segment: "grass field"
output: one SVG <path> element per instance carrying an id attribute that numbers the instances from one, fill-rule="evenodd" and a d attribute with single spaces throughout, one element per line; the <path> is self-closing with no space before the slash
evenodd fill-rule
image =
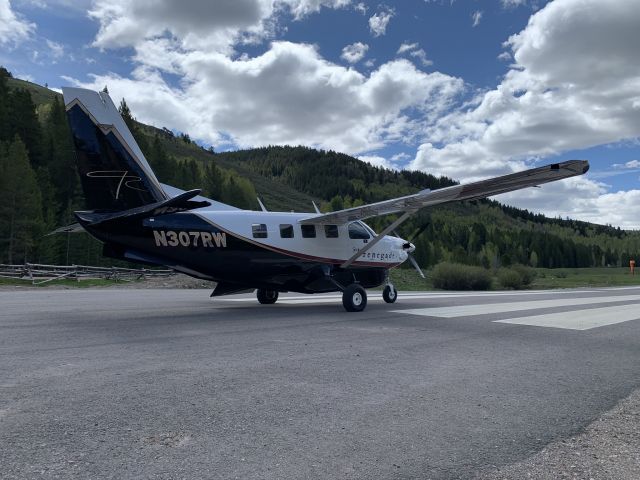
<path id="1" fill-rule="evenodd" d="M 628 268 L 579 268 L 574 269 L 536 269 L 537 275 L 529 289 L 545 289 L 568 288 L 622 286 L 640 286 L 640 273 L 634 276 L 630 275 Z M 415 270 L 406 268 L 396 268 L 391 271 L 391 279 L 396 288 L 400 291 L 425 291 L 434 290 L 430 277 L 430 270 L 424 270 L 427 279 L 421 279 Z M 126 287 L 130 282 L 99 279 L 83 279 L 79 281 L 72 279 L 61 279 L 34 286 L 38 287 L 79 288 L 114 286 Z M 0 286 L 18 286 L 33 287 L 32 282 L 28 280 L 0 279 Z M 493 289 L 500 289 L 497 281 L 494 277 Z"/>
<path id="2" fill-rule="evenodd" d="M 628 268 L 615 268 L 604 267 L 598 268 L 552 269 L 535 269 L 537 275 L 529 289 L 543 289 L 566 288 L 622 286 L 640 286 L 640 272 L 634 276 L 630 275 Z M 405 268 L 391 270 L 391 280 L 399 291 L 433 290 L 433 285 L 430 279 L 430 270 L 424 270 L 427 279 L 421 279 L 415 270 Z M 500 289 L 494 277 L 493 288 Z"/>
<path id="3" fill-rule="evenodd" d="M 629 286 L 640 286 L 640 272 L 635 275 L 631 276 L 628 268 L 606 267 L 602 268 L 551 269 L 536 269 L 538 274 L 531 287 L 537 289 L 565 288 L 586 287 Z"/>

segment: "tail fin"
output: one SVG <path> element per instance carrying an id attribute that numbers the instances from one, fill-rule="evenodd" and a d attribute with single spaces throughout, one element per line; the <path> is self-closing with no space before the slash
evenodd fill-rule
<path id="1" fill-rule="evenodd" d="M 73 138 L 79 175 L 89 209 L 101 211 L 121 211 L 161 202 L 169 198 L 163 190 L 130 131 L 107 93 L 75 88 L 64 88 L 63 92 L 67 115 Z"/>

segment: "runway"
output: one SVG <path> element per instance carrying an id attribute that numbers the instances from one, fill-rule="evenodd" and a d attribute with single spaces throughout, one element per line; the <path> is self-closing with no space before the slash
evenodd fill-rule
<path id="1" fill-rule="evenodd" d="M 388 305 L 372 290 L 365 313 L 344 313 L 338 295 L 308 296 L 284 294 L 276 305 L 260 306 L 251 295 L 212 300 L 207 290 L 82 289 L 66 290 L 17 290 L 0 292 L 0 472 L 2 478 L 413 478 L 430 479 L 469 478 L 499 466 L 525 459 L 553 441 L 575 434 L 640 386 L 640 288 L 515 292 L 434 292 L 401 294 L 396 304 Z"/>

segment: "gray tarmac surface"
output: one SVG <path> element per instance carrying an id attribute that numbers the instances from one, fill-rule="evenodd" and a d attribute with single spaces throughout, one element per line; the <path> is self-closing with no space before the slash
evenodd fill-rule
<path id="1" fill-rule="evenodd" d="M 607 412 L 640 386 L 640 288 L 549 292 L 452 294 L 442 292 L 402 297 L 392 306 L 378 300 L 379 292 L 370 292 L 370 304 L 364 313 L 344 313 L 338 297 L 283 296 L 277 305 L 260 306 L 250 297 L 212 300 L 204 290 L 33 290 L 0 292 L 0 476 L 4 478 L 422 478 L 527 478 L 516 472 L 544 461 L 545 449 L 587 435 Z M 637 409 L 630 414 L 614 416 L 624 434 L 638 437 Z M 591 478 L 627 478 L 637 461 L 621 450 L 620 454 L 631 466 Z M 433 308 L 409 315 L 401 310 Z"/>

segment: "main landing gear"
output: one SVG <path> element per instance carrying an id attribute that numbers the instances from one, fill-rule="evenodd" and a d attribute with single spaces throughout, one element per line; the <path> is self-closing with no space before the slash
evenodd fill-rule
<path id="1" fill-rule="evenodd" d="M 279 295 L 277 291 L 273 290 L 261 289 L 257 289 L 257 298 L 260 304 L 274 304 L 277 300 Z"/>
<path id="2" fill-rule="evenodd" d="M 355 283 L 350 285 L 343 290 L 342 301 L 345 310 L 349 312 L 356 312 L 363 311 L 367 304 L 367 295 L 365 289 L 358 284 Z"/>
<path id="3" fill-rule="evenodd" d="M 364 310 L 367 305 L 367 294 L 365 289 L 358 283 L 353 283 L 345 287 L 334 281 L 336 285 L 342 292 L 342 304 L 346 311 L 351 312 L 359 312 Z M 257 289 L 256 294 L 258 300 L 260 304 L 274 304 L 278 299 L 278 291 L 265 289 Z M 392 284 L 387 284 L 383 290 L 382 296 L 385 302 L 390 304 L 395 302 L 398 296 L 397 291 Z"/>

